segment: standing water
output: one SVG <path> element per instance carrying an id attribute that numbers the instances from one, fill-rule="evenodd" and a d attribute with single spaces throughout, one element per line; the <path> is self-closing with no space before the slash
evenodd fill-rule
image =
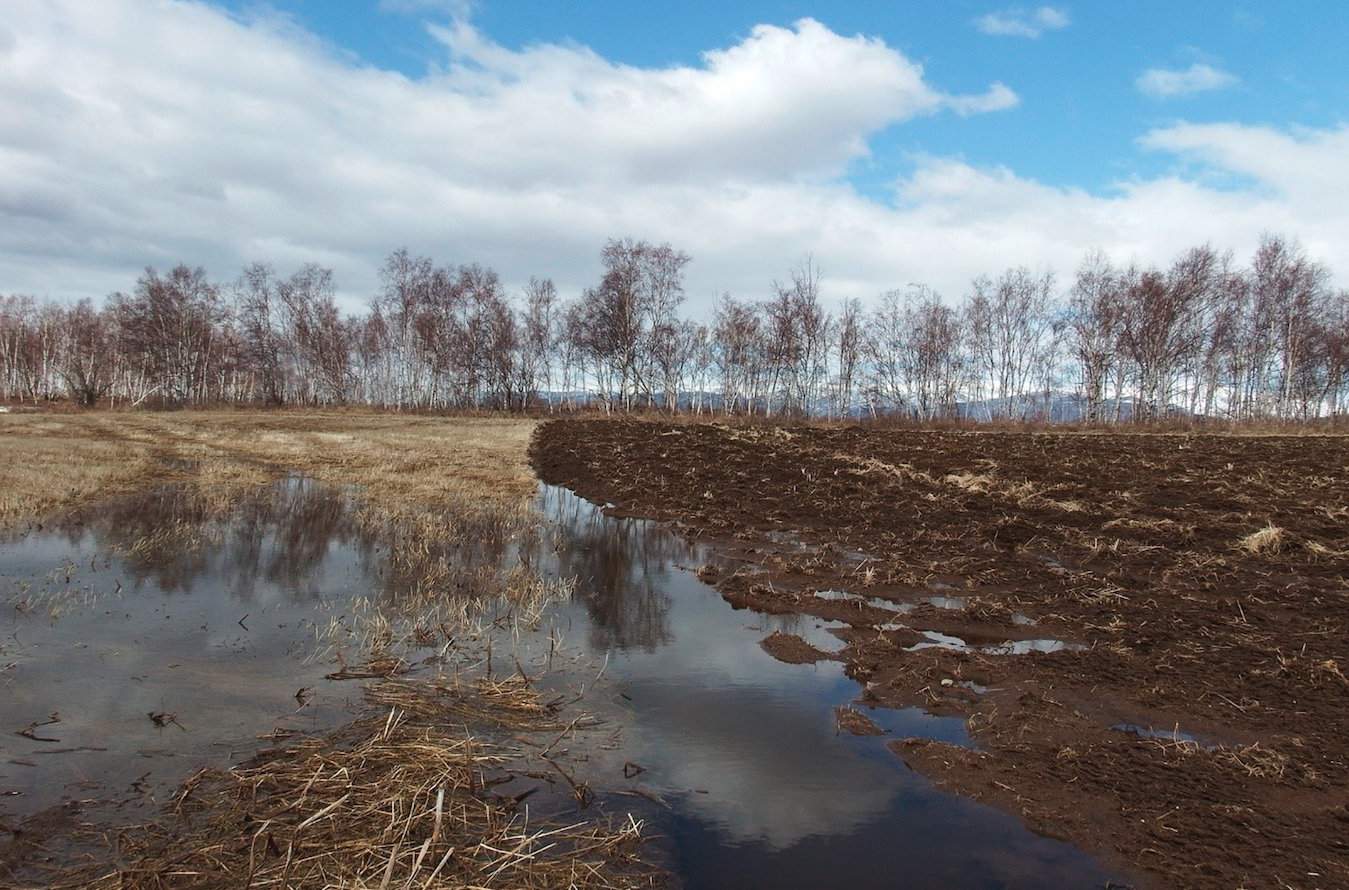
<path id="1" fill-rule="evenodd" d="M 473 554 L 475 561 L 519 561 L 544 574 L 577 579 L 574 595 L 551 606 L 532 630 L 520 630 L 515 651 L 529 671 L 549 660 L 555 670 L 539 682 L 590 690 L 580 707 L 599 713 L 611 730 L 581 769 L 606 811 L 639 810 L 666 862 L 687 887 L 1101 887 L 1112 876 L 1070 845 L 1036 836 L 1010 816 L 937 790 L 886 749 L 886 740 L 915 736 L 968 745 L 963 721 L 911 709 L 867 711 L 886 734 L 858 738 L 836 730 L 834 707 L 852 704 L 859 690 L 834 661 L 798 666 L 777 661 L 757 644 L 774 631 L 797 633 L 824 650 L 839 644 L 816 619 L 734 610 L 693 571 L 713 557 L 657 523 L 610 518 L 564 489 L 542 486 L 537 501 L 551 532 Z M 67 800 L 108 801 L 134 811 L 162 804 L 172 787 L 200 767 L 237 761 L 258 747 L 258 735 L 320 730 L 343 721 L 359 691 L 353 684 L 326 679 L 336 666 L 316 655 L 327 630 L 355 622 L 367 599 L 396 596 L 397 574 L 377 527 L 355 520 L 359 502 L 348 491 L 292 477 L 221 513 L 176 487 L 114 503 L 86 520 L 35 530 L 0 545 L 0 732 L 0 816 L 8 824 Z"/>

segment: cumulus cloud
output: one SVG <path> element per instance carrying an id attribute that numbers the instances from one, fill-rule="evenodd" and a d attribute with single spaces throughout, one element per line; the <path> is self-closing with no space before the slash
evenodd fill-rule
<path id="1" fill-rule="evenodd" d="M 704 53 L 702 66 L 643 69 L 611 63 L 584 49 L 547 45 L 512 51 L 493 43 L 464 21 L 430 30 L 448 48 L 452 62 L 425 86 L 449 107 L 440 117 L 447 126 L 471 127 L 475 142 L 497 148 L 487 157 L 471 148 L 455 157 L 455 168 L 490 166 L 493 176 L 552 181 L 560 174 L 641 183 L 696 180 L 704 183 L 837 176 L 849 161 L 867 154 L 866 137 L 892 124 L 948 108 L 967 114 L 1015 105 L 1015 94 L 999 83 L 983 95 L 949 96 L 927 83 L 921 67 L 874 38 L 840 36 L 814 20 L 803 19 L 790 28 L 760 25 L 734 47 Z"/>
<path id="2" fill-rule="evenodd" d="M 687 286 L 695 312 L 725 289 L 752 298 L 807 254 L 817 258 L 833 297 L 864 296 L 919 279 L 957 296 L 973 275 L 1016 263 L 1071 268 L 1090 247 L 1162 262 L 1184 245 L 1205 239 L 1246 250 L 1263 230 L 1281 229 L 1331 253 L 1349 241 L 1349 211 L 1324 197 L 1349 192 L 1343 130 L 1296 134 L 1233 125 L 1223 129 L 1176 126 L 1146 135 L 1144 147 L 1249 178 L 1252 188 L 1216 190 L 1181 175 L 1126 183 L 1105 195 L 1052 187 L 999 168 L 979 168 L 951 158 L 920 157 L 888 198 L 860 194 L 845 178 L 849 166 L 869 157 L 872 136 L 922 115 L 983 113 L 1014 105 L 1016 95 L 999 83 L 973 95 L 954 95 L 929 81 L 919 65 L 877 39 L 841 35 L 810 19 L 785 27 L 764 25 L 691 65 L 651 68 L 622 65 L 582 47 L 546 44 L 511 51 L 460 19 L 435 27 L 445 55 L 436 69 L 417 79 L 361 64 L 279 19 L 239 20 L 205 4 L 143 0 L 15 0 L 8 6 L 0 60 L 0 291 L 66 297 L 99 296 L 131 284 L 140 267 L 189 261 L 224 279 L 253 259 L 288 267 L 311 260 L 332 266 L 350 306 L 372 293 L 382 255 L 400 244 L 449 262 L 480 261 L 498 268 L 509 284 L 548 274 L 569 294 L 595 281 L 602 240 L 624 235 L 674 243 L 694 256 Z"/>
<path id="3" fill-rule="evenodd" d="M 1140 91 L 1152 97 L 1165 99 L 1221 89 L 1234 85 L 1239 80 L 1230 73 L 1203 63 L 1194 63 L 1187 68 L 1181 69 L 1152 68 L 1145 71 L 1136 79 L 1135 84 Z"/>
<path id="4" fill-rule="evenodd" d="M 705 53 L 700 65 L 647 69 L 613 63 L 580 46 L 541 45 L 514 52 L 499 46 L 461 19 L 431 30 L 447 49 L 445 63 L 418 80 L 352 63 L 271 21 L 240 22 L 204 4 L 110 1 L 96 5 L 21 1 L 9 18 L 19 41 L 0 61 L 0 110 L 9 124 L 1 137 L 0 207 L 6 219 L 3 287 L 102 289 L 106 272 L 188 257 L 223 269 L 250 255 L 292 263 L 308 257 L 337 266 L 345 281 L 366 284 L 380 251 L 397 244 L 575 279 L 577 257 L 592 258 L 604 235 L 624 232 L 678 240 L 680 221 L 720 203 L 729 209 L 756 189 L 827 182 L 868 152 L 867 136 L 901 121 L 950 109 L 963 115 L 1010 106 L 1016 97 L 1001 83 L 976 96 L 948 95 L 927 82 L 920 66 L 875 38 L 841 36 L 809 18 L 789 27 L 759 26 L 737 44 Z M 62 259 L 62 279 L 35 270 L 34 254 Z"/>
<path id="5" fill-rule="evenodd" d="M 1047 31 L 1058 30 L 1068 27 L 1071 21 L 1066 11 L 1060 8 L 1048 6 L 1041 6 L 1033 9 L 1016 7 L 988 13 L 975 19 L 974 23 L 976 28 L 983 33 L 992 36 L 1010 36 L 1036 39 Z"/>
<path id="6" fill-rule="evenodd" d="M 947 105 L 959 115 L 964 116 L 1009 109 L 1017 106 L 1020 101 L 1019 96 L 1010 88 L 1000 82 L 995 82 L 984 94 L 952 97 L 947 100 Z"/>

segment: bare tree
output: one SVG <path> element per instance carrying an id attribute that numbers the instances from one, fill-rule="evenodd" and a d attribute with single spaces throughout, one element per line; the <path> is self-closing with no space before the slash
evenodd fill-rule
<path id="1" fill-rule="evenodd" d="M 289 396 L 291 368 L 286 328 L 283 317 L 284 308 L 278 299 L 275 275 L 271 267 L 258 263 L 246 268 L 236 286 L 236 314 L 245 363 L 266 403 L 277 406 L 283 405 Z"/>
<path id="2" fill-rule="evenodd" d="M 881 296 L 880 305 L 867 321 L 864 352 L 869 380 L 868 389 L 874 404 L 889 410 L 924 420 L 957 415 L 959 408 L 959 398 L 968 373 L 968 361 L 962 348 L 963 335 L 959 313 L 943 304 L 939 296 L 925 287 L 915 286 L 905 293 L 891 291 Z"/>
<path id="3" fill-rule="evenodd" d="M 712 337 L 713 343 L 713 360 L 719 372 L 723 411 L 728 415 L 742 412 L 753 413 L 758 394 L 764 350 L 760 319 L 753 306 L 734 300 L 729 294 L 723 296 L 716 312 Z"/>
<path id="4" fill-rule="evenodd" d="M 854 298 L 845 301 L 837 323 L 836 347 L 837 351 L 837 374 L 835 379 L 833 403 L 839 417 L 847 417 L 852 415 L 854 390 L 862 349 L 863 332 L 861 302 Z"/>
<path id="5" fill-rule="evenodd" d="M 1104 405 L 1109 377 L 1116 366 L 1121 305 L 1120 277 L 1102 252 L 1094 252 L 1088 255 L 1079 269 L 1070 296 L 1067 317 L 1068 347 L 1078 371 L 1078 388 L 1083 404 L 1083 419 L 1090 423 L 1100 423 L 1106 420 Z"/>
<path id="6" fill-rule="evenodd" d="M 821 274 L 811 259 L 792 272 L 790 286 L 785 289 L 788 299 L 794 347 L 792 351 L 793 363 L 788 369 L 788 377 L 796 410 L 802 413 L 810 413 L 820 400 L 822 386 L 826 377 L 828 350 L 832 320 L 823 308 L 820 297 Z"/>
<path id="7" fill-rule="evenodd" d="M 127 348 L 139 361 L 152 384 L 150 389 L 172 403 L 208 402 L 214 367 L 227 315 L 217 286 L 208 281 L 204 269 L 179 265 L 163 276 L 149 268 L 141 277 L 132 295 L 113 303 Z"/>
<path id="8" fill-rule="evenodd" d="M 1329 289 L 1330 273 L 1287 239 L 1267 235 L 1247 268 L 1207 246 L 1187 250 L 1164 269 L 1114 266 L 1099 252 L 1085 258 L 1064 301 L 1055 297 L 1053 275 L 1012 267 L 994 278 L 977 278 L 964 305 L 946 303 L 922 285 L 884 295 L 868 309 L 858 299 L 844 300 L 836 316 L 823 308 L 820 271 L 808 260 L 759 303 L 723 297 L 708 325 L 682 314 L 687 255 L 669 246 L 625 239 L 604 244 L 600 283 L 564 304 L 551 280 L 534 278 L 513 301 L 494 270 L 474 264 L 448 265 L 398 249 L 386 259 L 367 312 L 344 317 L 331 270 L 310 263 L 283 278 L 265 264 L 245 267 L 227 301 L 203 270 L 181 265 L 162 275 L 148 268 L 130 293 L 112 294 L 101 308 L 16 297 L 0 298 L 0 398 L 141 404 L 154 397 L 169 403 L 366 404 L 400 408 L 524 410 L 543 392 L 563 391 L 549 409 L 598 401 L 607 408 L 701 412 L 718 404 L 724 413 L 854 414 L 859 400 L 870 410 L 930 419 L 987 409 L 983 416 L 1049 416 L 1060 381 L 1073 377 L 1085 421 L 1120 421 L 1129 405 L 1139 421 L 1175 412 L 1244 419 L 1272 416 L 1296 421 L 1345 412 L 1349 396 L 1349 296 Z"/>
<path id="9" fill-rule="evenodd" d="M 1030 407 L 1024 399 L 1047 365 L 1055 345 L 1055 333 L 1051 311 L 1053 283 L 1053 273 L 1034 275 L 1024 267 L 1006 270 L 996 281 L 983 277 L 975 280 L 965 314 L 965 325 L 971 343 L 977 389 L 988 392 L 990 416 L 1008 417 L 1015 416 L 1025 417 Z"/>
<path id="10" fill-rule="evenodd" d="M 1273 347 L 1278 357 L 1276 409 L 1281 417 L 1305 416 L 1309 407 L 1299 391 L 1299 381 L 1310 373 L 1307 366 L 1315 363 L 1316 326 L 1329 275 L 1325 268 L 1309 260 L 1298 245 L 1273 236 L 1265 236 L 1258 249 L 1252 267 L 1254 298 L 1268 318 L 1274 338 Z"/>
<path id="11" fill-rule="evenodd" d="M 554 406 L 551 395 L 553 360 L 558 334 L 558 297 L 556 288 L 551 279 L 531 278 L 525 290 L 526 310 L 523 335 L 525 346 L 522 352 L 522 376 L 528 380 L 530 392 L 537 391 L 540 386 L 547 393 L 550 412 Z"/>
<path id="12" fill-rule="evenodd" d="M 1152 268 L 1132 277 L 1122 291 L 1121 334 L 1122 353 L 1131 361 L 1137 393 L 1135 416 L 1139 421 L 1154 418 L 1170 411 L 1178 373 L 1204 340 L 1205 312 L 1219 279 L 1217 274 L 1221 264 L 1217 253 L 1206 246 L 1192 249 L 1177 259 L 1166 274 Z"/>
<path id="13" fill-rule="evenodd" d="M 332 270 L 308 263 L 278 286 L 278 294 L 287 311 L 292 348 L 306 383 L 306 400 L 315 403 L 344 403 L 347 399 L 352 377 L 350 355 L 352 337 L 351 328 L 342 317 L 335 300 Z"/>
<path id="14" fill-rule="evenodd" d="M 86 407 L 92 407 L 108 394 L 114 384 L 113 369 L 116 352 L 116 344 L 111 327 L 111 319 L 95 309 L 88 299 L 79 302 L 66 313 L 64 329 L 65 339 L 59 361 L 59 371 L 73 400 Z"/>

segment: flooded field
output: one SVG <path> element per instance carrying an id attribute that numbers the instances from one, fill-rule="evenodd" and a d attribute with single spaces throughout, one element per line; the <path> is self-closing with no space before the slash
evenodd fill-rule
<path id="1" fill-rule="evenodd" d="M 611 518 L 563 488 L 542 486 L 535 504 L 547 522 L 534 531 L 491 529 L 447 546 L 435 559 L 456 562 L 464 609 L 437 611 L 442 627 L 453 610 L 458 637 L 393 633 L 388 615 L 407 617 L 401 601 L 417 583 L 388 525 L 366 515 L 357 491 L 292 476 L 229 504 L 211 503 L 186 488 L 167 486 L 13 536 L 0 545 L 0 585 L 6 628 L 1 648 L 0 812 L 10 826 L 65 802 L 82 801 L 85 818 L 123 821 L 152 815 L 197 768 L 235 763 L 270 741 L 340 725 L 360 694 L 359 666 L 383 633 L 383 653 L 414 678 L 460 669 L 524 674 L 541 687 L 575 699 L 602 724 L 566 738 L 590 811 L 644 818 L 652 858 L 688 887 L 797 886 L 1102 886 L 1111 875 L 1067 844 L 1034 835 L 1013 817 L 936 789 L 887 749 L 888 741 L 913 737 L 970 746 L 964 720 L 911 707 L 887 709 L 855 705 L 861 689 L 837 660 L 788 665 L 758 645 L 773 632 L 796 635 L 824 653 L 842 648 L 835 621 L 733 609 L 696 571 L 718 557 L 650 521 Z M 562 582 L 530 612 L 493 596 L 489 580 L 523 569 Z M 564 782 L 545 778 L 531 804 L 551 815 L 578 807 Z M 850 706 L 871 720 L 881 735 L 852 735 L 835 710 Z"/>
<path id="2" fill-rule="evenodd" d="M 68 799 L 116 800 L 121 805 L 152 805 L 197 768 L 243 755 L 258 746 L 257 735 L 274 729 L 314 731 L 343 719 L 346 701 L 356 690 L 323 679 L 335 666 L 316 658 L 323 627 L 347 614 L 380 572 L 372 544 L 355 533 L 341 492 L 293 477 L 216 516 L 192 491 L 172 487 L 115 501 L 79 518 L 44 527 L 0 544 L 0 583 L 6 612 L 4 702 L 3 782 L 8 815 L 30 815 Z"/>

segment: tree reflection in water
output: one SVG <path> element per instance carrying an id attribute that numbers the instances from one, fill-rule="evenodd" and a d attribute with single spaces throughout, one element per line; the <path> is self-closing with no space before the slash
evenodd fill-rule
<path id="1" fill-rule="evenodd" d="M 672 641 L 669 596 L 663 589 L 669 566 L 692 556 L 693 549 L 673 534 L 652 534 L 647 522 L 610 523 L 595 507 L 561 489 L 542 485 L 535 504 L 550 526 L 543 528 L 487 514 L 455 515 L 443 510 L 412 526 L 406 514 L 383 513 L 364 505 L 356 491 L 295 476 L 227 498 L 187 485 L 166 485 L 138 495 L 114 498 L 95 511 L 60 519 L 54 527 L 73 544 L 90 534 L 102 552 L 116 552 L 136 587 L 151 585 L 165 592 L 191 593 L 196 583 L 206 577 L 241 604 L 258 604 L 258 590 L 284 591 L 293 604 L 315 601 L 325 586 L 322 571 L 345 570 L 352 594 L 378 593 L 380 602 L 395 604 L 407 598 L 427 595 L 492 597 L 494 582 L 517 564 L 554 577 L 577 578 L 576 598 L 589 614 L 589 643 L 594 650 L 639 648 L 650 651 Z M 441 583 L 432 591 L 428 578 Z M 438 528 L 455 531 L 437 536 Z"/>
<path id="2" fill-rule="evenodd" d="M 537 502 L 542 513 L 555 524 L 558 543 L 554 548 L 554 572 L 578 579 L 577 598 L 584 604 L 590 619 L 590 646 L 597 650 L 640 648 L 649 652 L 673 640 L 669 624 L 670 602 L 663 583 L 672 565 L 690 556 L 694 550 L 673 534 L 650 534 L 649 523 L 641 521 L 611 523 L 594 506 L 560 488 L 542 485 Z"/>

